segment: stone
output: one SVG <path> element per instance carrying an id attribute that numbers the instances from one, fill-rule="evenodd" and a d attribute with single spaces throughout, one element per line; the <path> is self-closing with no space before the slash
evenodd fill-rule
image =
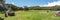
<path id="1" fill-rule="evenodd" d="M 15 13 L 8 13 L 8 16 L 15 16 Z"/>
<path id="2" fill-rule="evenodd" d="M 6 17 L 8 17 L 6 13 L 5 16 Z"/>

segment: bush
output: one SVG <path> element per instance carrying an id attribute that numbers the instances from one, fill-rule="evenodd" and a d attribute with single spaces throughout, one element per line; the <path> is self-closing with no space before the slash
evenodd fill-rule
<path id="1" fill-rule="evenodd" d="M 0 20 L 4 20 L 5 19 L 0 17 Z"/>

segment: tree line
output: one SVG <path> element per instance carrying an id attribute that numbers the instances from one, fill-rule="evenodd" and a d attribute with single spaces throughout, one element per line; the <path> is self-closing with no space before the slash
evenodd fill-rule
<path id="1" fill-rule="evenodd" d="M 56 5 L 57 6 L 48 7 L 44 7 L 36 6 L 32 6 L 28 7 L 28 6 L 19 7 L 12 4 L 6 4 L 10 6 L 7 7 L 11 6 L 12 9 L 16 11 L 19 10 L 60 10 L 60 6 Z M 24 7 L 24 8 L 23 9 L 23 7 Z"/>

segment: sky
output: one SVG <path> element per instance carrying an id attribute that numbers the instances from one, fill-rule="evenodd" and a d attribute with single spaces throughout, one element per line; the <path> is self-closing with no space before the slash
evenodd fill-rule
<path id="1" fill-rule="evenodd" d="M 49 6 L 60 5 L 60 0 L 5 0 L 5 3 L 14 4 L 18 6 Z"/>

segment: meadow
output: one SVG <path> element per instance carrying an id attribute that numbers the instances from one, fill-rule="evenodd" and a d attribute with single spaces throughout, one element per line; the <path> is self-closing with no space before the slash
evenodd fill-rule
<path id="1" fill-rule="evenodd" d="M 4 20 L 60 20 L 60 17 L 55 16 L 56 12 L 56 11 L 44 10 L 31 10 L 27 11 L 17 11 L 15 12 L 15 16 L 10 17 L 10 16 L 6 18 L 5 16 Z M 1 17 L 3 15 L 1 14 L 0 14 Z M 48 11 L 48 12 L 47 13 L 47 11 Z"/>

